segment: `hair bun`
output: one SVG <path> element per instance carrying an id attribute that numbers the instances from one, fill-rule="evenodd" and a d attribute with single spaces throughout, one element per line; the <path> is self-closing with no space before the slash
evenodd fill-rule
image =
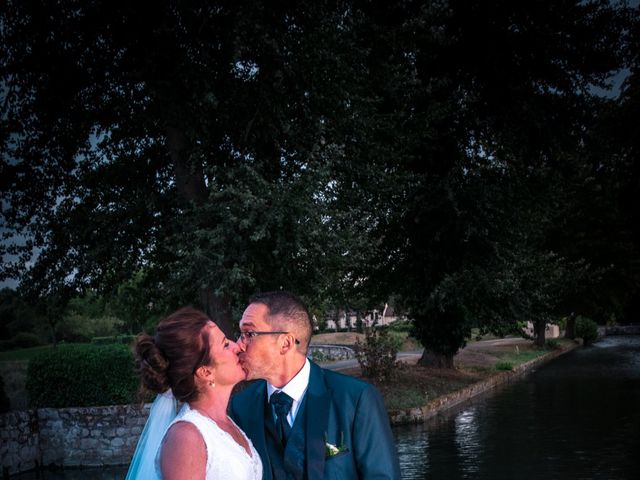
<path id="1" fill-rule="evenodd" d="M 169 382 L 167 374 L 169 363 L 156 345 L 153 337 L 143 334 L 137 337 L 135 348 L 136 367 L 141 377 L 142 382 L 146 389 L 158 393 L 162 393 L 170 388 Z"/>

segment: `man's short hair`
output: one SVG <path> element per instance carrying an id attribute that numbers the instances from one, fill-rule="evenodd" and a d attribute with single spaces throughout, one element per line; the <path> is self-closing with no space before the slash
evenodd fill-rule
<path id="1" fill-rule="evenodd" d="M 268 321 L 273 328 L 290 331 L 295 334 L 296 338 L 300 343 L 300 352 L 306 355 L 312 332 L 312 327 L 309 313 L 307 307 L 301 299 L 289 292 L 285 291 L 274 291 L 255 294 L 249 299 L 250 303 L 257 303 L 265 305 L 268 309 Z M 281 319 L 275 319 L 278 315 Z"/>

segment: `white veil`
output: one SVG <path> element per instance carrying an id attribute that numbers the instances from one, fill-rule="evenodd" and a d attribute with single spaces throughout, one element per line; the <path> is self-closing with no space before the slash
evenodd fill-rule
<path id="1" fill-rule="evenodd" d="M 149 416 L 139 440 L 134 454 L 125 480 L 152 480 L 160 478 L 155 465 L 157 453 L 165 433 L 170 424 L 176 416 L 177 405 L 171 390 L 170 389 L 165 392 L 157 395 L 151 407 Z"/>

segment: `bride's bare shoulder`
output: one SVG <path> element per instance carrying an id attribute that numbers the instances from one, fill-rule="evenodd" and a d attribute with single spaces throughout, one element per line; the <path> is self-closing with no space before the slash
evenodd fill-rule
<path id="1" fill-rule="evenodd" d="M 171 426 L 166 434 L 161 447 L 160 463 L 163 479 L 167 480 L 180 479 L 200 479 L 204 478 L 207 458 L 204 440 L 196 426 L 189 422 L 178 421 Z"/>

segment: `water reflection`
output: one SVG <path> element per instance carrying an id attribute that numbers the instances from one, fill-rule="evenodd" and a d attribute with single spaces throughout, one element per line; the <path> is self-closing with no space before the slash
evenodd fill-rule
<path id="1" fill-rule="evenodd" d="M 481 444 L 480 433 L 476 416 L 477 409 L 474 407 L 464 410 L 455 417 L 455 440 L 460 462 L 462 463 L 461 468 L 465 475 L 473 475 L 478 471 L 481 452 Z"/>
<path id="2" fill-rule="evenodd" d="M 591 348 L 577 350 L 560 358 L 521 381 L 501 388 L 498 392 L 472 401 L 421 426 L 397 428 L 396 433 L 401 459 L 403 479 L 443 478 L 452 479 L 579 479 L 625 479 L 638 478 L 636 472 L 640 470 L 640 336 L 628 337 L 609 337 Z"/>

